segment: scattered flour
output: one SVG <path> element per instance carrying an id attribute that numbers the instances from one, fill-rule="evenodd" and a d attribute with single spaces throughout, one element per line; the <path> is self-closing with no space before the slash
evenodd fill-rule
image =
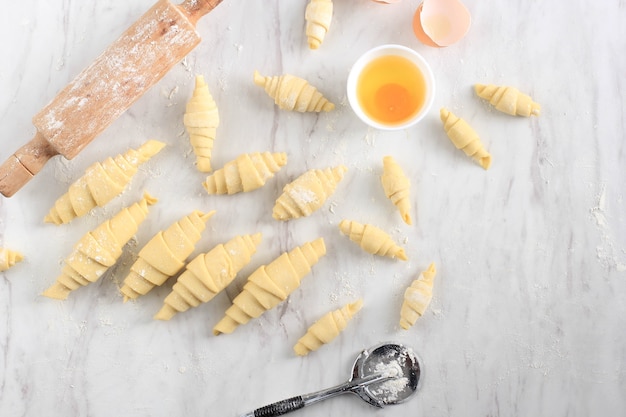
<path id="1" fill-rule="evenodd" d="M 318 200 L 317 194 L 312 190 L 305 187 L 295 186 L 287 190 L 287 193 L 298 206 L 305 205 L 317 202 Z"/>
<path id="2" fill-rule="evenodd" d="M 607 268 L 615 268 L 618 272 L 622 272 L 626 271 L 626 262 L 622 259 L 620 259 L 619 252 L 615 247 L 615 243 L 610 233 L 610 228 L 607 222 L 606 214 L 606 185 L 602 185 L 601 188 L 600 193 L 597 198 L 597 202 L 596 206 L 591 208 L 590 211 L 598 227 L 602 244 L 596 248 L 597 259 Z"/>

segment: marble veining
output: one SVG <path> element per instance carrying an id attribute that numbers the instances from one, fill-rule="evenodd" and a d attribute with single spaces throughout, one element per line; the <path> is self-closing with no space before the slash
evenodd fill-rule
<path id="1" fill-rule="evenodd" d="M 0 199 L 0 244 L 22 252 L 26 260 L 0 275 L 0 416 L 162 416 L 239 415 L 267 403 L 344 382 L 359 350 L 389 339 L 411 345 L 424 362 L 424 380 L 416 399 L 378 411 L 354 397 L 337 398 L 297 412 L 294 416 L 521 415 L 613 416 L 626 414 L 626 222 L 624 206 L 626 114 L 623 107 L 626 88 L 626 6 L 622 0 L 597 4 L 559 0 L 550 2 L 465 1 L 473 19 L 470 31 L 459 44 L 437 50 L 418 43 L 410 25 L 418 0 L 387 5 L 365 0 L 336 0 L 332 27 L 319 51 L 309 51 L 304 30 L 304 2 L 226 0 L 197 24 L 202 43 L 73 160 L 53 159 L 16 197 Z M 30 119 L 154 3 L 150 0 L 83 2 L 28 0 L 7 3 L 0 17 L 0 31 L 4 36 L 0 66 L 0 159 L 4 159 L 35 134 Z M 250 264 L 240 272 L 232 285 L 208 303 L 163 322 L 153 320 L 174 280 L 133 302 L 122 303 L 119 288 L 139 250 L 153 234 L 194 210 L 217 210 L 197 246 L 195 255 L 240 234 L 261 232 L 264 238 Z M 416 49 L 431 64 L 438 88 L 433 109 L 421 123 L 404 131 L 384 132 L 366 127 L 349 108 L 344 85 L 351 65 L 367 48 L 393 42 Z M 217 169 L 243 152 L 287 152 L 289 163 L 259 191 L 231 196 L 206 195 L 181 119 L 197 73 L 204 75 L 218 105 L 221 119 L 212 160 Z M 56 278 L 75 241 L 123 207 L 139 199 L 145 190 L 159 199 L 118 263 L 96 283 L 73 292 L 66 301 L 49 300 L 40 295 Z M 285 251 L 321 236 L 329 250 L 286 302 L 228 335 L 213 336 L 211 331 L 252 271 Z M 121 197 L 68 225 L 54 226 L 41 221 L 53 203 L 90 164 L 137 146 L 152 137 L 169 145 L 142 168 Z M 271 219 L 272 207 L 283 186 L 308 169 L 346 164 L 346 176 L 322 209 L 310 217 L 284 223 Z M 252 79 L 254 69 L 267 76 L 289 72 L 307 79 L 337 106 L 331 113 L 303 114 L 280 111 Z M 365 305 L 335 342 L 300 359 L 291 349 L 317 317 L 361 297 Z M 542 116 L 528 119 L 502 115 L 472 93 L 473 83 L 512 84 L 542 103 Z M 367 255 L 337 230 L 343 218 L 376 224 L 404 247 L 410 260 L 403 262 Z M 441 127 L 439 108 L 444 106 L 469 122 L 480 135 L 494 160 L 486 172 L 450 144 Z M 437 266 L 433 300 L 425 315 L 407 332 L 398 325 L 403 290 L 433 261 Z M 414 226 L 405 225 L 379 185 L 384 155 L 393 155 L 411 179 Z"/>

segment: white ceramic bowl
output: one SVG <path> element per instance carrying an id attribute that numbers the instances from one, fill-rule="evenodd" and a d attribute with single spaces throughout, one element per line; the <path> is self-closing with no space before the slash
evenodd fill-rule
<path id="1" fill-rule="evenodd" d="M 433 104 L 435 93 L 435 83 L 433 74 L 431 68 L 422 56 L 412 49 L 401 45 L 388 44 L 379 46 L 372 49 L 363 54 L 353 65 L 348 76 L 347 85 L 347 96 L 351 107 L 358 117 L 367 124 L 375 128 L 382 130 L 397 130 L 404 129 L 417 123 L 427 114 Z M 357 95 L 357 85 L 359 77 L 365 66 L 378 57 L 392 55 L 404 57 L 416 65 L 421 72 L 424 78 L 426 89 L 425 100 L 420 110 L 409 119 L 397 124 L 384 124 L 370 118 L 363 110 L 359 102 Z"/>

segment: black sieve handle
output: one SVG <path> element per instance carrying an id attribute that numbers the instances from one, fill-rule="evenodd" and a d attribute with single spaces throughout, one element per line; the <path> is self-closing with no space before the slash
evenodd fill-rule
<path id="1" fill-rule="evenodd" d="M 249 413 L 241 417 L 270 417 L 279 416 L 302 408 L 306 405 L 302 397 L 303 396 L 297 396 L 290 398 L 276 402 L 272 404 L 259 408 L 250 413 Z"/>

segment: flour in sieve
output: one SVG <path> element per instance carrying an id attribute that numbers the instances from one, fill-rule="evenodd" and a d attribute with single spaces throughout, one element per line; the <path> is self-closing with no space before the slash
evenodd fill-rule
<path id="1" fill-rule="evenodd" d="M 404 376 L 398 377 L 404 374 L 402 363 L 406 361 L 406 357 L 401 356 L 386 363 L 382 362 L 377 364 L 374 369 L 374 371 L 388 377 L 392 377 L 394 378 L 376 385 L 374 389 L 370 389 L 371 393 L 378 399 L 386 403 L 393 403 L 397 401 L 405 390 L 409 388 L 410 380 Z"/>

